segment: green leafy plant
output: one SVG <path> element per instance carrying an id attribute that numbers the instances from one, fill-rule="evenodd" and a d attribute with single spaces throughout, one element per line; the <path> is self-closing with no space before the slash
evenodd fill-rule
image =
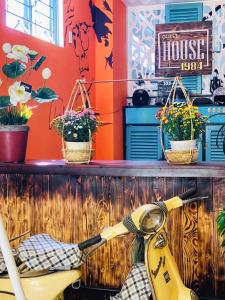
<path id="1" fill-rule="evenodd" d="M 99 118 L 94 111 L 90 108 L 83 108 L 76 111 L 70 111 L 54 119 L 51 123 L 51 127 L 56 130 L 59 135 L 63 137 L 64 141 L 71 142 L 88 142 L 91 136 L 97 129 L 101 124 Z"/>
<path id="2" fill-rule="evenodd" d="M 219 234 L 222 238 L 222 242 L 221 246 L 224 247 L 225 247 L 225 206 L 222 211 L 218 214 L 216 221 L 217 221 L 218 228 L 218 232 Z"/>
<path id="3" fill-rule="evenodd" d="M 0 120 L 1 124 L 7 125 L 11 125 L 15 124 L 20 125 L 26 124 L 29 119 L 32 115 L 32 109 L 28 106 L 25 104 L 16 106 L 9 106 L 4 109 L 1 109 L 0 112 Z"/>
<path id="4" fill-rule="evenodd" d="M 2 67 L 2 71 L 6 78 L 5 84 L 4 88 L 8 90 L 8 95 L 4 95 L 0 96 L 0 125 L 18 125 L 25 124 L 32 115 L 32 107 L 25 104 L 30 100 L 34 100 L 39 103 L 49 102 L 57 99 L 58 97 L 54 91 L 46 86 L 46 80 L 50 78 L 51 74 L 51 70 L 48 68 L 42 69 L 43 86 L 39 88 L 35 91 L 30 83 L 28 83 L 32 72 L 38 71 L 42 64 L 46 59 L 45 55 L 38 58 L 38 52 L 30 49 L 23 45 L 12 45 L 8 43 L 4 43 L 2 47 L 6 60 Z M 0 87 L 3 82 L 0 78 Z M 13 82 L 9 83 L 11 79 Z"/>
<path id="5" fill-rule="evenodd" d="M 166 107 L 161 108 L 157 113 L 156 118 L 162 123 L 163 131 L 168 134 L 169 138 L 173 141 L 190 140 L 192 135 L 194 139 L 198 139 L 201 133 L 203 132 L 208 118 L 199 113 L 198 107 L 185 103 L 175 103 Z"/>

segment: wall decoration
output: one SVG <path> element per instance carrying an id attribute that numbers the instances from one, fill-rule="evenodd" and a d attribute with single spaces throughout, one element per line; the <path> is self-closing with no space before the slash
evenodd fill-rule
<path id="1" fill-rule="evenodd" d="M 156 24 L 163 24 L 165 21 L 165 5 L 148 5 L 144 6 L 128 7 L 128 44 L 128 78 L 137 79 L 141 74 L 141 78 L 146 78 L 154 75 L 155 69 L 155 42 L 154 37 Z M 128 95 L 132 97 L 133 91 L 139 87 L 139 82 L 128 82 Z M 145 82 L 142 84 L 142 88 L 146 88 L 148 90 L 152 90 L 152 86 L 149 82 Z"/>
<path id="2" fill-rule="evenodd" d="M 208 74 L 212 74 L 212 21 L 206 22 L 178 23 L 156 25 L 155 44 L 156 44 L 155 51 L 155 68 L 156 66 L 155 75 L 158 76 L 177 76 L 175 75 L 186 76 Z"/>
<path id="3" fill-rule="evenodd" d="M 87 18 L 78 22 L 73 21 L 77 19 L 77 13 L 78 5 L 80 5 L 78 0 L 70 1 L 72 0 L 64 0 L 65 8 L 65 28 L 64 37 L 65 43 L 67 43 L 69 32 L 72 32 L 72 43 L 74 50 L 75 56 L 78 60 L 79 64 L 79 68 L 80 78 L 86 78 L 90 71 L 90 62 L 91 56 L 90 49 L 90 37 L 94 31 L 98 43 L 102 43 L 103 47 L 110 47 L 109 39 L 109 35 L 112 35 L 112 32 L 107 24 L 112 24 L 112 20 L 107 16 L 106 11 L 112 13 L 112 11 L 109 4 L 106 0 L 102 0 L 102 9 L 95 5 L 92 0 L 85 0 L 86 4 L 83 3 L 88 13 Z M 109 67 L 112 68 L 113 66 L 112 49 L 109 49 L 109 55 L 101 58 L 105 60 L 105 68 Z"/>
<path id="4" fill-rule="evenodd" d="M 109 28 L 106 24 L 112 24 L 112 20 L 99 8 L 95 5 L 93 4 L 92 0 L 90 0 L 89 3 L 89 4 L 91 11 L 93 26 L 93 28 L 94 30 L 99 43 L 103 43 L 101 42 L 104 41 L 105 48 L 109 46 L 109 37 L 108 39 L 109 34 L 113 34 L 112 33 Z M 107 2 L 105 1 L 103 1 L 105 9 L 109 11 L 111 11 L 111 10 Z"/>
<path id="5" fill-rule="evenodd" d="M 213 23 L 213 30 L 212 28 L 213 35 L 213 60 L 212 64 L 213 70 L 217 69 L 219 77 L 222 79 L 224 78 L 225 70 L 225 1 L 219 5 L 210 1 L 206 1 L 203 6 L 203 20 L 211 20 Z M 203 75 L 203 93 L 207 94 L 210 93 L 209 89 L 210 85 L 210 81 L 213 76 Z"/>

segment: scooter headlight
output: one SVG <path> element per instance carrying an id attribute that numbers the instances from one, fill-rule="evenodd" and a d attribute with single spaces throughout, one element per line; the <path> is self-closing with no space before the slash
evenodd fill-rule
<path id="1" fill-rule="evenodd" d="M 150 234 L 160 229 L 164 223 L 165 219 L 165 213 L 158 207 L 154 207 L 144 212 L 140 219 L 140 223 L 139 225 L 141 230 L 146 234 Z"/>

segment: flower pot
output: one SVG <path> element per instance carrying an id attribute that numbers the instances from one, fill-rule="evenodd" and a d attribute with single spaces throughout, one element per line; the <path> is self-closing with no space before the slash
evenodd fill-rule
<path id="1" fill-rule="evenodd" d="M 183 140 L 181 141 L 170 141 L 171 146 L 171 150 L 174 151 L 188 151 L 193 150 L 197 148 L 197 140 Z"/>
<path id="2" fill-rule="evenodd" d="M 74 163 L 78 163 L 76 164 L 83 163 L 89 163 L 92 155 L 92 143 L 91 141 L 87 142 L 66 142 L 65 140 L 65 147 L 63 150 L 63 157 L 68 161 L 66 162 Z"/>
<path id="3" fill-rule="evenodd" d="M 25 125 L 0 125 L 0 162 L 23 162 L 25 159 L 26 151 L 29 126 Z"/>

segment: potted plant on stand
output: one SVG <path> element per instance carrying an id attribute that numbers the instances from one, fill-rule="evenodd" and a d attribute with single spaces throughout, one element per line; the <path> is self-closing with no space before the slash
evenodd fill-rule
<path id="1" fill-rule="evenodd" d="M 75 110 L 66 111 L 63 115 L 56 118 L 51 122 L 51 127 L 62 137 L 63 153 L 64 158 L 69 162 L 74 163 L 89 163 L 92 153 L 92 137 L 101 123 L 98 116 L 93 109 L 84 107 L 82 108 L 78 108 Z"/>
<path id="2" fill-rule="evenodd" d="M 29 100 L 33 99 L 40 103 L 48 102 L 56 100 L 58 97 L 52 89 L 46 87 L 46 81 L 51 75 L 51 71 L 48 67 L 42 70 L 42 76 L 44 80 L 42 87 L 35 90 L 32 87 L 28 82 L 32 72 L 38 71 L 40 67 L 47 57 L 41 55 L 38 59 L 38 52 L 31 50 L 25 46 L 21 45 L 12 45 L 6 42 L 2 47 L 6 61 L 2 67 L 2 71 L 5 76 L 6 80 L 0 80 L 0 85 L 7 91 L 7 95 L 0 96 L 0 162 L 17 162 L 24 161 L 25 157 L 28 133 L 29 129 L 27 122 L 32 115 L 34 106 L 26 105 Z"/>

